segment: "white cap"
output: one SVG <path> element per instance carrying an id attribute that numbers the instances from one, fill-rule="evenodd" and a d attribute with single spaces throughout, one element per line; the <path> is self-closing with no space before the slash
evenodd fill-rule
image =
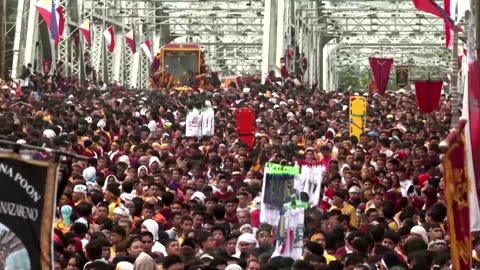
<path id="1" fill-rule="evenodd" d="M 247 178 L 242 182 L 248 183 L 246 184 L 250 184 L 254 181 L 252 179 L 248 178 Z"/>
<path id="2" fill-rule="evenodd" d="M 195 199 L 199 200 L 203 205 L 205 198 L 206 200 L 206 195 L 203 193 L 199 191 L 197 191 L 192 195 L 191 200 L 195 200 Z"/>
<path id="3" fill-rule="evenodd" d="M 87 182 L 94 182 L 96 178 L 96 168 L 92 166 L 86 168 L 82 171 L 82 175 Z"/>
<path id="4" fill-rule="evenodd" d="M 84 217 L 82 217 L 80 218 L 76 220 L 75 219 L 75 223 L 81 223 L 87 226 L 89 225 L 87 224 L 89 224 L 87 219 Z"/>
<path id="5" fill-rule="evenodd" d="M 352 186 L 351 188 L 350 186 L 349 193 L 360 193 L 360 188 L 357 186 Z"/>
<path id="6" fill-rule="evenodd" d="M 129 159 L 129 157 L 125 155 L 123 155 L 119 157 L 117 163 L 119 162 L 123 162 L 128 164 L 128 165 L 130 164 Z"/>
<path id="7" fill-rule="evenodd" d="M 151 156 L 149 160 L 149 166 L 150 166 L 155 162 L 160 163 L 159 158 L 155 156 Z"/>
<path id="8" fill-rule="evenodd" d="M 118 207 L 117 207 L 113 210 L 113 214 L 116 214 L 124 217 L 127 218 L 127 217 L 131 219 L 131 217 L 129 213 L 129 210 L 127 208 L 120 206 Z"/>
<path id="9" fill-rule="evenodd" d="M 56 137 L 56 133 L 51 129 L 47 129 L 43 131 L 43 135 L 49 139 L 54 139 L 52 138 Z"/>
<path id="10" fill-rule="evenodd" d="M 309 113 L 314 114 L 314 112 L 312 108 L 308 108 L 306 111 L 306 113 Z"/>
<path id="11" fill-rule="evenodd" d="M 116 264 L 116 270 L 134 270 L 134 265 L 131 263 L 126 261 L 122 261 Z"/>
<path id="12" fill-rule="evenodd" d="M 84 185 L 76 185 L 73 190 L 73 192 L 85 194 L 87 194 L 87 187 Z"/>
<path id="13" fill-rule="evenodd" d="M 251 89 L 246 87 L 247 88 L 243 88 L 243 93 L 248 94 L 249 93 Z"/>
<path id="14" fill-rule="evenodd" d="M 15 142 L 18 144 L 26 144 L 26 141 L 24 139 L 20 139 Z"/>
<path id="15" fill-rule="evenodd" d="M 232 264 L 228 265 L 225 269 L 226 270 L 242 270 L 242 267 L 237 264 Z"/>

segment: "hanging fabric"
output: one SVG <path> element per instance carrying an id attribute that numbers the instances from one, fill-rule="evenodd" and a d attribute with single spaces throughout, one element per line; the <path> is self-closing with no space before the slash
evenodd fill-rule
<path id="1" fill-rule="evenodd" d="M 194 137 L 198 136 L 201 122 L 199 121 L 200 119 L 199 113 L 198 109 L 194 108 L 192 110 L 187 113 L 186 120 L 186 136 L 189 137 Z"/>
<path id="2" fill-rule="evenodd" d="M 213 136 L 214 134 L 214 110 L 212 107 L 208 107 L 203 110 L 202 111 L 202 131 L 201 129 L 202 136 Z"/>
<path id="3" fill-rule="evenodd" d="M 303 208 L 297 208 L 293 209 L 285 209 L 281 211 L 276 226 L 277 238 L 275 250 L 271 257 L 281 256 L 290 257 L 295 260 L 302 258 L 302 251 L 305 228 L 304 223 L 305 213 Z"/>
<path id="4" fill-rule="evenodd" d="M 319 164 L 305 164 L 301 165 L 300 170 L 300 174 L 295 178 L 294 183 L 294 188 L 296 191 L 298 193 L 303 191 L 309 195 L 309 204 L 313 206 L 317 206 L 321 198 L 321 188 L 323 180 L 323 176 L 326 171 L 325 166 Z"/>
<path id="5" fill-rule="evenodd" d="M 265 178 L 265 183 L 266 191 L 264 197 L 264 202 L 278 208 L 278 209 L 282 207 L 286 200 L 293 191 L 293 179 L 292 175 L 284 174 L 267 174 Z"/>
<path id="6" fill-rule="evenodd" d="M 278 164 L 266 163 L 264 173 L 262 188 L 262 190 L 260 220 L 263 223 L 267 223 L 273 226 L 276 226 L 278 222 L 278 212 L 282 209 L 284 204 L 290 200 L 290 195 L 295 194 L 294 187 L 294 179 L 299 173 L 299 168 L 292 166 L 283 166 Z"/>
<path id="7" fill-rule="evenodd" d="M 187 113 L 186 120 L 186 136 L 191 137 L 214 136 L 214 116 L 215 118 L 214 112 L 214 108 L 210 107 L 200 109 L 194 108 Z"/>

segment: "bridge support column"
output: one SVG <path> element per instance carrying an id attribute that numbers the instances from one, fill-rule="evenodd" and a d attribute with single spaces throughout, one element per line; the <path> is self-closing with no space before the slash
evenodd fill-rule
<path id="1" fill-rule="evenodd" d="M 263 35 L 262 62 L 262 76 L 264 80 L 269 71 L 276 70 L 276 67 L 279 62 L 280 57 L 282 57 L 284 52 L 284 14 L 285 0 L 265 0 L 264 20 Z"/>

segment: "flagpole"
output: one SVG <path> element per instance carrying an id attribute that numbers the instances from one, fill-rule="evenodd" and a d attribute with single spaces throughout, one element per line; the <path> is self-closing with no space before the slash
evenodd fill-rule
<path id="1" fill-rule="evenodd" d="M 5 67 L 6 69 L 6 27 L 7 7 L 6 9 L 7 0 L 2 0 L 1 18 L 2 18 L 1 22 L 0 23 L 0 33 L 1 41 L 0 39 L 1 44 L 0 49 L 1 53 L 0 58 L 0 79 L 7 79 Z"/>
<path id="2" fill-rule="evenodd" d="M 458 74 L 459 70 L 458 57 L 459 35 L 458 30 L 457 17 L 454 18 L 455 23 L 453 26 L 453 30 L 452 53 L 452 77 L 450 91 L 452 98 L 452 102 L 451 115 L 452 113 L 451 126 L 456 128 L 460 115 L 460 111 L 459 113 L 460 105 L 460 94 L 458 90 Z M 458 12 L 458 3 L 456 0 L 454 9 L 455 11 L 455 16 Z"/>

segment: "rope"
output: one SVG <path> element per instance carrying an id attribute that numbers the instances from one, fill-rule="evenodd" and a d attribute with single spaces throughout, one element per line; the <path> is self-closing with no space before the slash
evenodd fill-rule
<path id="1" fill-rule="evenodd" d="M 349 119 L 349 121 L 352 125 L 353 124 L 359 128 L 363 130 L 364 128 L 365 116 L 367 115 L 366 113 L 362 114 L 355 114 L 351 113 L 351 116 Z M 353 123 L 353 119 L 351 117 L 358 117 L 362 118 L 361 119 L 362 126 L 358 126 L 357 124 Z"/>

